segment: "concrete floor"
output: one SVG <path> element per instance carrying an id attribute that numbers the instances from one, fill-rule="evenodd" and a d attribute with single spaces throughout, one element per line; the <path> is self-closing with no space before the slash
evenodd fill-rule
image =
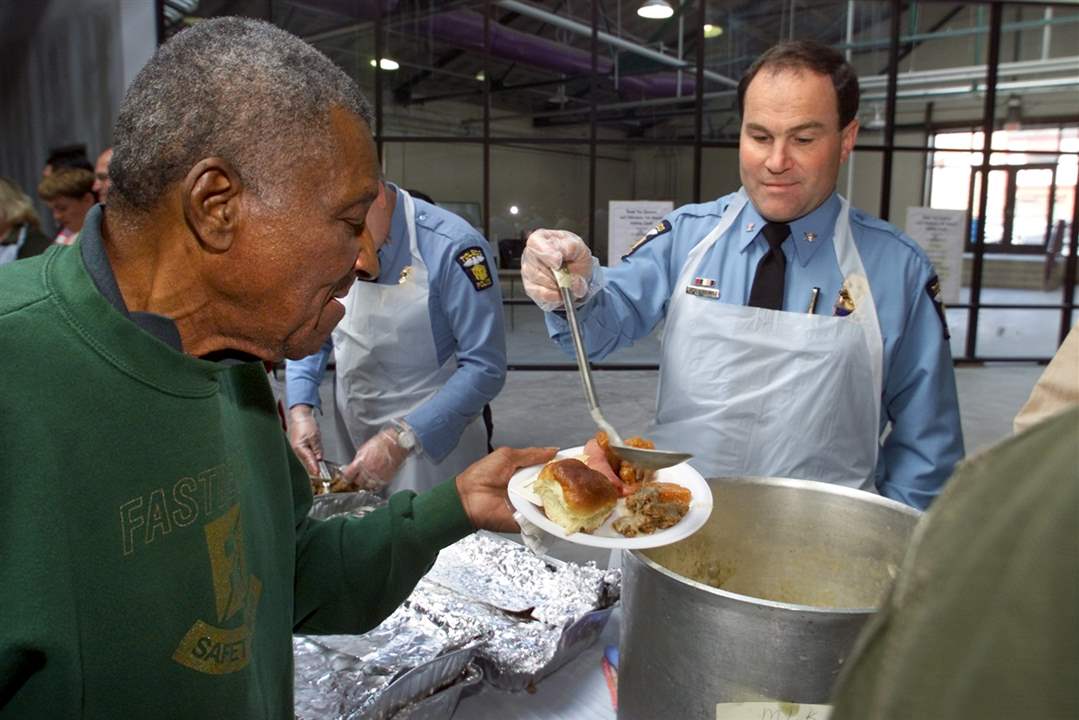
<path id="1" fill-rule="evenodd" d="M 580 444 L 595 432 L 576 373 L 536 371 L 510 373 L 503 391 L 492 404 L 495 427 L 495 444 L 515 446 L 536 445 L 566 447 Z M 961 367 L 956 369 L 961 418 L 968 453 L 991 444 L 1011 433 L 1012 420 L 1044 368 L 1034 364 L 995 364 L 982 367 Z M 607 371 L 594 373 L 597 394 L 607 417 L 627 434 L 642 432 L 653 414 L 657 379 L 655 371 Z"/>
<path id="2" fill-rule="evenodd" d="M 976 353 L 978 357 L 1007 358 L 1052 357 L 1058 344 L 1061 316 L 1061 310 L 1023 309 L 1000 310 L 984 309 L 979 312 Z M 513 305 L 505 308 L 509 364 L 565 363 L 573 361 L 549 340 L 541 311 L 533 305 Z M 982 291 L 981 302 L 985 304 L 1030 305 L 1060 305 L 1063 300 L 1062 290 L 1047 291 L 986 288 Z M 606 363 L 658 363 L 662 322 L 651 336 L 641 339 L 631 347 L 621 349 L 606 359 Z M 953 357 L 963 357 L 966 352 L 968 310 L 948 308 L 947 315 Z M 507 297 L 525 298 L 518 282 L 512 288 L 506 283 L 504 292 Z M 962 288 L 960 295 L 960 303 L 969 303 L 969 288 Z"/>

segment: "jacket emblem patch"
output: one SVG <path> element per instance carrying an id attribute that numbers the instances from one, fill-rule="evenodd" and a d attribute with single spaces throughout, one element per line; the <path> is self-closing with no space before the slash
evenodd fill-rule
<path id="1" fill-rule="evenodd" d="M 476 245 L 463 251 L 457 256 L 456 261 L 477 291 L 483 290 L 493 285 L 493 278 L 483 250 Z"/>

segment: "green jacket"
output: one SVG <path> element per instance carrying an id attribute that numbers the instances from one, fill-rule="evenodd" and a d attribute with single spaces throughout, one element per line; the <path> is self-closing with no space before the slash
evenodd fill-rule
<path id="1" fill-rule="evenodd" d="M 1079 405 L 964 462 L 918 526 L 898 580 L 882 610 L 863 631 L 838 683 L 831 720 L 933 720 L 951 718 L 1060 720 L 1079 717 L 1079 459 Z"/>
<path id="2" fill-rule="evenodd" d="M 311 520 L 306 516 L 312 499 L 306 474 L 286 443 L 262 364 L 223 365 L 180 354 L 146 333 L 107 302 L 90 281 L 76 245 L 0 268 L 0 378 L 0 409 L 0 717 L 63 718 L 170 717 L 293 718 L 291 633 L 361 632 L 379 623 L 405 598 L 442 548 L 472 531 L 452 480 L 422 495 L 397 493 L 386 508 L 359 519 Z"/>

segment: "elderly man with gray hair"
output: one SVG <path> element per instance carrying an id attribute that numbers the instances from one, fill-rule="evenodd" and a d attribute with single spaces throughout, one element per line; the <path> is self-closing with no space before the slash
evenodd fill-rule
<path id="1" fill-rule="evenodd" d="M 359 519 L 311 520 L 309 479 L 281 431 L 261 361 L 313 354 L 344 313 L 340 302 L 354 282 L 376 276 L 378 261 L 363 219 L 377 192 L 378 170 L 368 106 L 354 83 L 325 57 L 290 34 L 258 21 L 229 18 L 202 22 L 165 43 L 131 85 L 117 121 L 108 208 L 97 206 L 89 213 L 78 244 L 0 268 L 0 316 L 3 440 L 0 456 L 0 588 L 0 716 L 110 718 L 118 716 L 292 718 L 291 633 L 361 632 L 380 622 L 406 597 L 441 548 L 478 528 L 515 530 L 504 488 L 515 468 L 549 460 L 551 450 L 500 450 L 425 494 L 397 493 L 385 508 Z"/>

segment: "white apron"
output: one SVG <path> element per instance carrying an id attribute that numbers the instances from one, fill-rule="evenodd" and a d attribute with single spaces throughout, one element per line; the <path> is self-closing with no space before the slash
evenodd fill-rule
<path id="1" fill-rule="evenodd" d="M 413 200 L 407 192 L 397 189 L 397 201 L 403 203 L 411 255 L 411 270 L 405 280 L 398 284 L 354 283 L 344 302 L 346 315 L 332 333 L 337 368 L 335 395 L 337 420 L 343 424 L 355 449 L 394 419 L 403 417 L 435 394 L 451 377 L 458 366 L 454 357 L 439 365 L 428 307 L 428 270 L 418 249 Z M 487 453 L 486 430 L 479 416 L 466 427 L 458 444 L 442 462 L 435 465 L 427 455 L 408 457 L 389 486 L 389 491 L 410 490 L 421 492 L 457 474 Z"/>
<path id="2" fill-rule="evenodd" d="M 878 319 L 864 268 L 850 232 L 849 204 L 843 197 L 835 229 L 834 245 L 840 271 L 855 302 L 855 310 L 845 318 L 727 304 L 685 292 L 705 254 L 716 242 L 731 242 L 727 234 L 748 201 L 742 188 L 715 228 L 690 252 L 671 297 L 663 340 L 655 424 L 649 433 L 658 447 L 695 453 L 692 463 L 704 476 L 771 476 L 824 481 L 871 490 L 878 452 L 883 347 Z"/>

